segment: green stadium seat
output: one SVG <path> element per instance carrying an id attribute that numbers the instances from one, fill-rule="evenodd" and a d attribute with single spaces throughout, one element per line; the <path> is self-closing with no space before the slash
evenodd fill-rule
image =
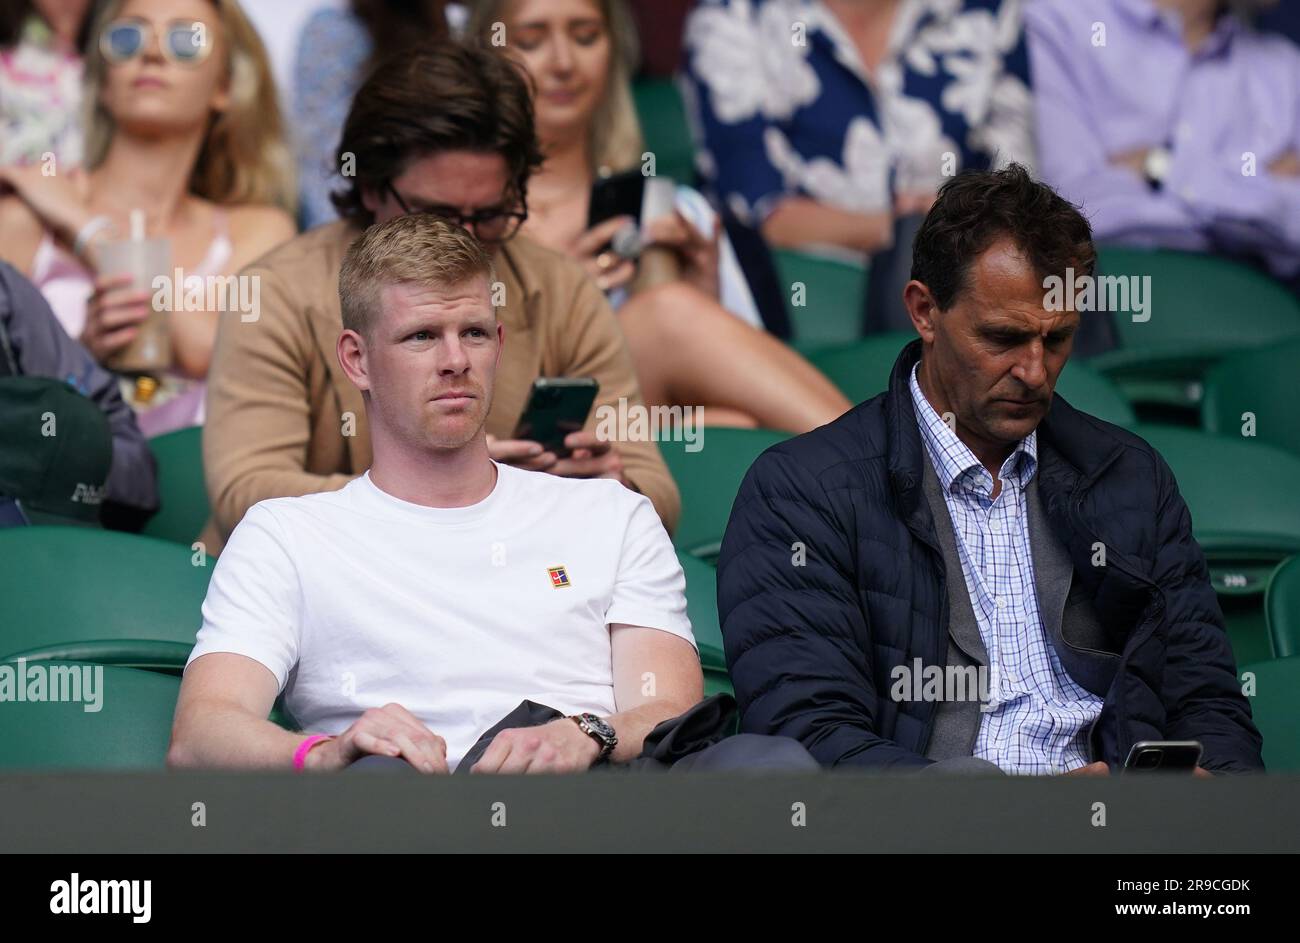
<path id="1" fill-rule="evenodd" d="M 1099 275 L 1151 276 L 1150 320 L 1134 323 L 1131 310 L 1113 313 L 1119 347 L 1090 359 L 1091 365 L 1117 381 L 1131 403 L 1186 410 L 1198 408 L 1206 369 L 1235 351 L 1275 344 L 1300 337 L 1300 304 L 1281 284 L 1249 267 L 1209 255 L 1162 250 L 1104 247 L 1099 250 Z"/>
<path id="2" fill-rule="evenodd" d="M 694 145 L 681 96 L 674 82 L 669 79 L 646 79 L 633 82 L 632 94 L 647 149 L 655 154 L 655 172 L 657 176 L 669 177 L 678 183 L 690 185 L 694 180 Z"/>
<path id="3" fill-rule="evenodd" d="M 180 669 L 195 639 L 212 566 L 211 558 L 202 558 L 203 566 L 193 566 L 193 555 L 188 549 L 149 537 L 112 531 L 63 527 L 31 527 L 0 530 L 0 558 L 7 562 L 0 570 L 0 598 L 5 599 L 5 617 L 0 626 L 0 662 L 21 655 L 32 659 L 75 656 L 115 665 Z"/>
<path id="4" fill-rule="evenodd" d="M 682 511 L 673 542 L 679 550 L 709 560 L 716 559 L 732 506 L 744 476 L 754 461 L 765 449 L 790 437 L 788 433 L 773 430 L 705 427 L 696 452 L 686 451 L 687 442 L 660 441 L 659 447 L 681 493 Z"/>
<path id="5" fill-rule="evenodd" d="M 1276 570 L 1266 590 L 1265 607 L 1273 655 L 1280 658 L 1300 655 L 1300 555 L 1290 558 Z"/>
<path id="6" fill-rule="evenodd" d="M 725 693 L 734 696 L 734 690 L 728 673 L 723 669 L 713 669 L 705 668 L 704 673 L 704 694 L 706 698 L 719 693 Z M 737 712 L 732 723 L 724 736 L 734 736 L 739 730 L 739 713 Z"/>
<path id="7" fill-rule="evenodd" d="M 69 685 L 75 671 L 77 679 L 93 678 L 96 667 L 102 672 L 100 685 L 95 689 L 99 710 L 85 710 L 94 705 L 89 688 L 79 688 L 81 701 L 8 701 L 0 705 L 0 769 L 114 770 L 164 768 L 180 679 L 152 671 L 74 662 L 52 661 L 23 667 L 25 676 L 40 670 L 47 679 L 45 697 L 52 696 L 54 684 Z M 17 665 L 0 666 L 0 672 L 7 667 L 16 673 Z"/>
<path id="8" fill-rule="evenodd" d="M 726 670 L 722 636 L 718 616 L 716 592 L 716 570 L 706 562 L 689 554 L 678 551 L 678 558 L 685 574 L 687 612 L 698 648 L 702 666 L 706 669 Z"/>
<path id="9" fill-rule="evenodd" d="M 178 675 L 183 668 L 194 644 L 172 641 L 141 639 L 96 639 L 71 642 L 59 642 L 41 645 L 4 656 L 3 661 L 10 663 L 21 657 L 29 661 L 48 660 L 86 662 L 167 672 Z"/>
<path id="10" fill-rule="evenodd" d="M 914 333 L 897 332 L 874 335 L 852 343 L 819 349 L 809 354 L 808 359 L 816 367 L 853 403 L 861 403 L 886 390 L 890 373 L 903 347 L 917 338 Z"/>
<path id="11" fill-rule="evenodd" d="M 1274 570 L 1281 561 L 1300 552 L 1300 497 L 1295 488 L 1300 479 L 1300 458 L 1266 445 L 1180 428 L 1145 425 L 1133 429 L 1161 453 L 1175 473 L 1182 496 L 1190 509 L 1194 535 L 1206 554 L 1212 580 L 1227 618 L 1229 635 L 1239 664 L 1271 657 L 1271 650 L 1264 618 L 1264 593 Z"/>
<path id="12" fill-rule="evenodd" d="M 1157 449 L 1173 469 L 1183 496 L 1191 510 L 1197 539 L 1205 548 L 1247 554 L 1278 554 L 1276 562 L 1300 550 L 1300 495 L 1294 486 L 1300 479 L 1300 458 L 1266 445 L 1174 427 L 1142 425 L 1133 430 Z"/>
<path id="13" fill-rule="evenodd" d="M 1239 669 L 1239 677 L 1245 678 L 1248 673 L 1253 674 L 1254 694 L 1250 697 L 1253 720 L 1263 736 L 1263 758 L 1268 772 L 1300 772 L 1300 723 L 1296 722 L 1300 714 L 1300 654 L 1246 665 Z"/>
<path id="14" fill-rule="evenodd" d="M 707 669 L 704 672 L 704 696 L 709 697 L 715 694 L 723 692 L 734 695 L 734 690 L 729 675 L 725 670 Z"/>
<path id="15" fill-rule="evenodd" d="M 201 444 L 202 427 L 191 427 L 164 434 L 148 441 L 157 462 L 160 508 L 141 531 L 145 535 L 189 545 L 198 540 L 210 513 L 204 478 Z"/>
<path id="16" fill-rule="evenodd" d="M 1300 339 L 1233 354 L 1206 373 L 1202 406 L 1202 425 L 1208 431 L 1224 435 L 1243 437 L 1243 414 L 1253 413 L 1255 439 L 1300 455 L 1300 413 L 1294 401 L 1297 373 L 1300 368 Z"/>
<path id="17" fill-rule="evenodd" d="M 793 250 L 779 249 L 772 253 L 792 325 L 794 345 L 806 354 L 822 348 L 852 343 L 860 339 L 868 270 L 864 266 Z"/>
<path id="18" fill-rule="evenodd" d="M 1070 359 L 1058 378 L 1056 390 L 1071 406 L 1095 417 L 1120 426 L 1129 427 L 1136 425 L 1137 419 L 1131 406 L 1115 383 L 1080 359 Z"/>

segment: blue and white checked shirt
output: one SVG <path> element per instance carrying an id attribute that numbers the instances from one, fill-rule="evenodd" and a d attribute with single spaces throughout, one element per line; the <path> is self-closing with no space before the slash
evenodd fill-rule
<path id="1" fill-rule="evenodd" d="M 1044 629 L 1038 606 L 1024 492 L 1037 470 L 1036 430 L 1023 439 L 1001 467 L 1002 492 L 992 500 L 993 477 L 929 404 L 919 385 L 915 366 L 909 384 L 922 439 L 942 488 L 955 533 L 963 574 L 989 662 L 989 707 L 983 715 L 973 754 L 1013 774 L 1053 774 L 1088 764 L 1087 732 L 1101 710 L 1103 701 L 1077 684 L 1065 671 Z"/>

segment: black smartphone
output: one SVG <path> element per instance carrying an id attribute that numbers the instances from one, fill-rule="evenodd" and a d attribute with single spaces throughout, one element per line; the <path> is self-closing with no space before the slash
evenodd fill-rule
<path id="1" fill-rule="evenodd" d="M 638 168 L 596 179 L 592 187 L 590 198 L 587 225 L 588 229 L 616 216 L 629 216 L 639 222 L 645 183 L 645 178 Z"/>
<path id="2" fill-rule="evenodd" d="M 573 432 L 581 430 L 585 425 L 599 388 L 598 380 L 588 377 L 566 378 L 539 377 L 534 381 L 529 402 L 514 433 L 514 438 L 536 441 L 559 457 L 567 457 L 571 451 L 564 444 L 565 437 Z"/>
<path id="3" fill-rule="evenodd" d="M 1204 749 L 1199 741 L 1189 740 L 1187 741 L 1141 741 L 1133 745 L 1124 763 L 1124 770 L 1138 772 L 1191 772 L 1199 763 Z"/>

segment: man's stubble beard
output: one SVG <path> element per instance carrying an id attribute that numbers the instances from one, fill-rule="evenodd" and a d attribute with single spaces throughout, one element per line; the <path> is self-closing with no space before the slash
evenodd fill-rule
<path id="1" fill-rule="evenodd" d="M 415 444 L 423 449 L 452 450 L 463 448 L 473 442 L 485 427 L 491 408 L 493 399 L 491 389 L 480 389 L 480 397 L 475 400 L 476 406 L 480 411 L 473 424 L 467 424 L 468 431 L 465 436 L 452 438 L 439 434 L 438 429 L 446 425 L 446 421 L 439 422 L 434 415 L 427 416 L 424 426 L 424 434 L 421 441 Z"/>

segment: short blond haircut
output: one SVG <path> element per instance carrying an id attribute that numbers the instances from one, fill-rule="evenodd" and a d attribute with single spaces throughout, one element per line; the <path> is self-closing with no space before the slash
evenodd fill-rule
<path id="1" fill-rule="evenodd" d="M 386 222 L 370 226 L 345 252 L 340 271 L 339 288 L 343 326 L 369 338 L 379 312 L 381 289 L 394 283 L 449 288 L 483 276 L 490 287 L 495 278 L 490 254 L 478 240 L 462 227 L 431 214 L 417 213 L 396 217 Z"/>

